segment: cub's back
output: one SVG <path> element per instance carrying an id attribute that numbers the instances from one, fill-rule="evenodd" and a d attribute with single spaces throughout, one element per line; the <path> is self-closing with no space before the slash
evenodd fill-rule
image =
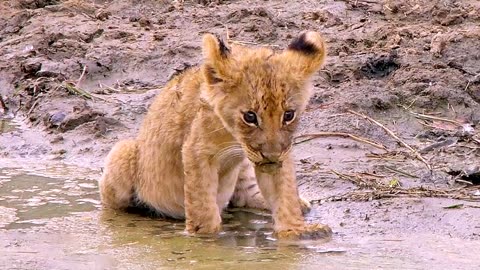
<path id="1" fill-rule="evenodd" d="M 169 81 L 157 96 L 151 105 L 144 119 L 137 139 L 146 142 L 157 142 L 161 141 L 179 146 L 186 134 L 188 134 L 191 123 L 199 109 L 200 105 L 200 86 L 203 79 L 199 67 L 191 67 L 176 76 Z"/>

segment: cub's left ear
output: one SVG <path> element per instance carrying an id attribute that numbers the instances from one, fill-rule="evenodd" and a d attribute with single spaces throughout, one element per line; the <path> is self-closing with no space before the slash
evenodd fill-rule
<path id="1" fill-rule="evenodd" d="M 225 81 L 229 76 L 229 71 L 231 68 L 231 63 L 230 50 L 227 46 L 222 40 L 215 36 L 211 34 L 206 34 L 203 39 L 203 52 L 204 60 L 203 73 L 207 82 L 210 84 L 214 84 Z"/>
<path id="2" fill-rule="evenodd" d="M 304 78 L 308 78 L 321 68 L 325 61 L 327 52 L 324 40 L 318 32 L 311 31 L 303 33 L 292 41 L 282 55 L 285 61 L 294 73 Z"/>

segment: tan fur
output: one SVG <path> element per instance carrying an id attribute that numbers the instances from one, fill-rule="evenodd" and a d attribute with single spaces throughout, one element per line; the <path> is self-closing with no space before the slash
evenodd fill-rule
<path id="1" fill-rule="evenodd" d="M 136 140 L 118 142 L 107 158 L 105 169 L 100 184 L 102 202 L 110 208 L 125 209 L 134 198 L 163 214 L 176 218 L 186 218 L 186 230 L 192 233 L 215 233 L 221 230 L 221 212 L 231 199 L 233 205 L 260 208 L 268 208 L 272 211 L 275 232 L 281 237 L 330 235 L 331 229 L 324 225 L 306 225 L 302 215 L 302 208 L 309 208 L 309 203 L 299 198 L 293 161 L 291 156 L 292 138 L 300 117 L 306 106 L 310 95 L 310 78 L 323 64 L 326 52 L 323 40 L 317 32 L 308 32 L 295 39 L 284 52 L 275 52 L 267 48 L 249 48 L 241 46 L 226 47 L 221 41 L 209 34 L 205 35 L 203 43 L 204 62 L 201 66 L 189 69 L 171 80 L 151 105 Z M 255 113 L 257 122 L 253 123 L 246 121 L 244 114 L 249 111 Z M 286 111 L 294 111 L 295 117 L 289 121 L 283 119 Z"/>

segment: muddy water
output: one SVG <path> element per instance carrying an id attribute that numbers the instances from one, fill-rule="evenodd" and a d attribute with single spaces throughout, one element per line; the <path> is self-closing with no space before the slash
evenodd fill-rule
<path id="1" fill-rule="evenodd" d="M 439 269 L 475 269 L 479 264 L 475 256 L 465 256 L 465 252 L 470 253 L 480 249 L 480 243 L 434 235 L 400 235 L 364 236 L 356 234 L 335 234 L 331 241 L 282 242 L 272 237 L 270 216 L 264 212 L 240 210 L 232 210 L 224 214 L 226 232 L 215 238 L 188 237 L 183 232 L 183 222 L 153 219 L 101 209 L 95 180 L 99 173 L 75 167 L 63 165 L 45 167 L 33 162 L 23 162 L 20 166 L 0 159 L 0 269 L 239 269 L 259 268 L 266 269 L 371 269 L 425 269 L 432 265 Z M 313 221 L 318 218 L 315 208 L 308 218 Z"/>

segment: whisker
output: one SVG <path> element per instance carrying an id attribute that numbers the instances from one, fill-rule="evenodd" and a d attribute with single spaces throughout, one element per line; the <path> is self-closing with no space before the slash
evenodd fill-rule
<path id="1" fill-rule="evenodd" d="M 224 145 L 228 145 L 228 144 L 232 145 L 236 145 L 240 146 L 242 145 L 237 142 L 224 142 L 217 145 L 220 145 L 218 146 Z"/>
<path id="2" fill-rule="evenodd" d="M 246 145 L 244 145 L 244 148 L 247 153 L 247 155 L 251 157 L 253 160 L 257 160 L 260 161 L 262 159 L 261 156 L 254 151 L 250 149 L 251 148 Z"/>
<path id="3" fill-rule="evenodd" d="M 286 156 L 290 154 L 293 148 L 292 149 L 292 144 L 290 144 L 288 149 L 283 152 L 280 157 L 280 159 L 284 159 Z"/>
<path id="4" fill-rule="evenodd" d="M 222 127 L 220 128 L 219 128 L 205 134 L 205 135 L 209 135 L 218 131 L 226 129 L 224 128 L 226 127 Z"/>
<path id="5" fill-rule="evenodd" d="M 227 159 L 229 159 L 231 155 L 236 154 L 236 153 L 243 154 L 243 150 L 239 144 L 234 144 L 236 145 L 231 145 L 221 149 L 213 156 L 213 158 L 218 159 L 222 158 Z"/>
<path id="6" fill-rule="evenodd" d="M 227 160 L 232 159 L 235 155 L 239 155 L 243 154 L 239 151 L 235 149 L 231 149 L 233 150 L 225 151 L 218 156 L 218 159 L 221 160 Z"/>

